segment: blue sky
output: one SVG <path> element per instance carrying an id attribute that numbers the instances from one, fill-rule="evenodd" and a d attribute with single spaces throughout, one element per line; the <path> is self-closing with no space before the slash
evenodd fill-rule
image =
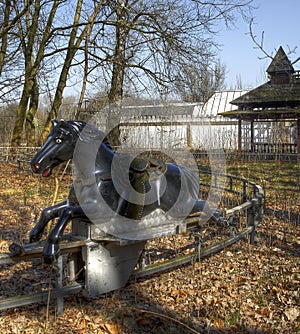
<path id="1" fill-rule="evenodd" d="M 300 26 L 299 22 L 300 4 L 300 0 L 254 0 L 254 4 L 257 9 L 253 11 L 254 20 L 253 31 L 259 42 L 264 31 L 264 49 L 270 54 L 274 55 L 279 46 L 281 45 L 292 62 L 300 56 Z M 260 60 L 264 55 L 260 50 L 256 49 L 253 42 L 248 34 L 249 30 L 249 25 L 240 19 L 236 21 L 236 26 L 229 30 L 223 29 L 219 34 L 217 40 L 221 45 L 220 58 L 222 63 L 226 65 L 227 72 L 226 77 L 226 82 L 227 88 L 235 88 L 238 76 L 241 80 L 244 88 L 251 88 L 266 81 L 265 71 L 272 59 L 264 59 Z M 300 70 L 300 61 L 293 65 L 295 70 Z M 296 53 L 288 55 L 289 49 L 293 49 L 297 46 Z"/>

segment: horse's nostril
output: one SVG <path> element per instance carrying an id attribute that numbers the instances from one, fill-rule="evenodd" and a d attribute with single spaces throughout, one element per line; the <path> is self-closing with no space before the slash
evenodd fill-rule
<path id="1" fill-rule="evenodd" d="M 38 163 L 37 162 L 34 166 L 36 169 L 37 170 L 40 168 L 40 164 Z"/>

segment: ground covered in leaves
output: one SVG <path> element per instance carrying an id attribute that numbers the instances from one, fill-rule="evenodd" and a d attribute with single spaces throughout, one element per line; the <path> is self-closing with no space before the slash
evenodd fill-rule
<path id="1" fill-rule="evenodd" d="M 265 187 L 267 196 L 266 201 L 270 214 L 265 216 L 262 224 L 257 228 L 256 245 L 250 245 L 247 240 L 243 240 L 213 256 L 162 274 L 128 282 L 126 287 L 94 299 L 87 299 L 80 295 L 67 298 L 65 302 L 65 312 L 61 315 L 57 315 L 54 305 L 33 305 L 0 312 L 0 327 L 3 333 L 125 333 L 296 333 L 300 332 L 300 224 L 296 221 L 279 219 L 275 211 L 300 212 L 299 164 L 255 163 L 230 165 L 230 173 L 253 179 Z M 31 176 L 27 166 L 19 170 L 15 164 L 0 163 L 0 252 L 7 252 L 11 242 L 23 243 L 28 240 L 28 234 L 43 207 L 48 206 L 53 197 L 54 179 L 43 179 Z M 20 293 L 29 292 L 34 288 L 46 289 L 52 274 L 47 266 L 43 265 L 41 260 L 37 259 L 32 263 L 22 263 L 12 266 L 4 266 L 0 268 L 0 294 L 2 298 Z M 170 245 L 178 243 L 178 236 L 160 239 L 159 244 L 151 243 L 152 248 L 166 248 Z M 62 182 L 63 187 L 71 182 L 68 176 Z M 64 190 L 60 189 L 58 200 L 63 196 Z"/>

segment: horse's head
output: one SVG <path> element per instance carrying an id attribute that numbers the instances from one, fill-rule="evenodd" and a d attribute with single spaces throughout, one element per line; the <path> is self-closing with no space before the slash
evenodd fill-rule
<path id="1" fill-rule="evenodd" d="M 42 146 L 38 152 L 31 161 L 31 167 L 33 172 L 41 174 L 45 177 L 50 175 L 54 167 L 67 160 L 72 159 L 76 143 L 79 136 L 86 123 L 79 121 L 58 121 L 54 120 L 52 123 L 52 128 L 45 142 Z"/>

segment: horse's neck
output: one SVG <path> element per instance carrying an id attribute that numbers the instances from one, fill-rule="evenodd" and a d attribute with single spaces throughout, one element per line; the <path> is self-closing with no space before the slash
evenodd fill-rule
<path id="1" fill-rule="evenodd" d="M 100 147 L 96 157 L 95 166 L 96 172 L 101 175 L 106 176 L 111 173 L 111 169 L 112 161 L 114 157 L 114 152 L 106 146 L 102 144 Z"/>
<path id="2" fill-rule="evenodd" d="M 75 175 L 77 180 L 84 179 L 88 179 L 92 177 L 96 174 L 101 178 L 103 176 L 107 177 L 109 174 L 110 176 L 112 160 L 114 156 L 114 152 L 102 143 L 98 149 L 93 150 L 93 148 L 87 144 L 82 144 L 82 145 L 79 151 L 77 151 L 78 154 L 74 157 Z"/>

